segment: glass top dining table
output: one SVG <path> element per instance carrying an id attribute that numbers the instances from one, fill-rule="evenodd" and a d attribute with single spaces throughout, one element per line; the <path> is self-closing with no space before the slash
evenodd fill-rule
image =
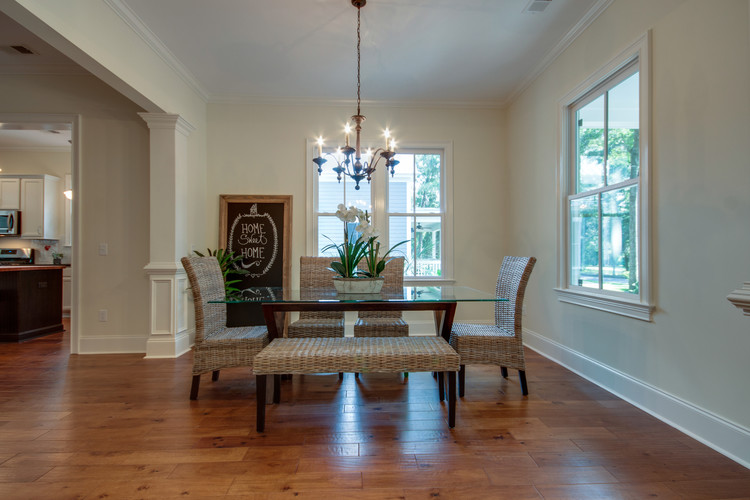
<path id="1" fill-rule="evenodd" d="M 234 304 L 260 301 L 270 340 L 282 336 L 287 313 L 294 311 L 433 311 L 436 329 L 445 340 L 449 340 L 457 304 L 463 302 L 497 302 L 509 300 L 490 293 L 468 287 L 448 285 L 435 285 L 433 286 L 406 286 L 399 289 L 385 288 L 380 293 L 370 294 L 343 294 L 330 289 L 292 289 L 277 287 L 254 287 L 243 290 L 241 298 L 214 302 Z"/>

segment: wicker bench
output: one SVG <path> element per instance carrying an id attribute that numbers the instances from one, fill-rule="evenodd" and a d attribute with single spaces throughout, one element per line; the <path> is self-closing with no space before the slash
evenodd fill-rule
<path id="1" fill-rule="evenodd" d="M 444 372 L 448 373 L 449 428 L 455 426 L 456 373 L 459 369 L 459 356 L 442 337 L 401 337 L 397 338 L 313 338 L 275 339 L 255 357 L 253 370 L 256 375 L 257 411 L 257 432 L 263 432 L 265 421 L 266 387 L 266 375 L 274 375 L 273 402 L 278 404 L 280 400 L 280 378 L 282 374 L 300 374 L 338 372 L 371 373 L 393 373 L 426 371 L 439 373 L 439 400 L 444 401 Z"/>

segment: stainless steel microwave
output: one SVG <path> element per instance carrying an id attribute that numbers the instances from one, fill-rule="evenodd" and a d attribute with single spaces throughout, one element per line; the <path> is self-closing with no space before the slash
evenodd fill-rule
<path id="1" fill-rule="evenodd" d="M 0 235 L 16 235 L 20 234 L 20 226 L 21 212 L 17 210 L 0 210 Z"/>

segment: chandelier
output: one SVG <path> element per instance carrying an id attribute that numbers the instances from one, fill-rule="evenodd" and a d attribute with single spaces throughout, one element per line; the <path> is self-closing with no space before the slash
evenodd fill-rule
<path id="1" fill-rule="evenodd" d="M 351 125 L 347 123 L 344 130 L 345 136 L 345 146 L 337 149 L 338 156 L 326 152 L 325 156 L 333 159 L 337 164 L 331 169 L 337 173 L 337 179 L 340 183 L 343 173 L 355 181 L 355 189 L 360 190 L 360 181 L 365 179 L 369 182 L 380 160 L 385 158 L 385 167 L 389 168 L 392 176 L 395 172 L 395 166 L 400 162 L 394 159 L 396 146 L 395 140 L 390 136 L 389 130 L 385 128 L 385 147 L 374 150 L 368 149 L 365 153 L 367 158 L 363 162 L 361 147 L 361 126 L 365 119 L 360 110 L 361 99 L 360 56 L 361 37 L 360 28 L 360 18 L 361 8 L 366 4 L 366 0 L 351 0 L 352 5 L 357 8 L 357 113 L 350 118 L 354 122 L 355 140 L 355 147 L 351 147 L 350 142 Z M 318 136 L 318 157 L 312 159 L 317 166 L 319 176 L 322 172 L 322 167 L 328 160 L 324 157 L 322 149 L 323 143 L 323 138 Z"/>

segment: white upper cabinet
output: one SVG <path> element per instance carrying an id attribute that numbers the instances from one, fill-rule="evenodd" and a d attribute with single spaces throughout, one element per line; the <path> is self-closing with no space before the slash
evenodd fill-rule
<path id="1" fill-rule="evenodd" d="M 13 209 L 17 210 L 20 209 L 20 179 L 18 178 L 0 177 L 0 209 Z"/>
<path id="2" fill-rule="evenodd" d="M 62 229 L 58 219 L 61 206 L 62 189 L 59 178 L 47 175 L 38 176 L 24 176 L 20 180 L 21 237 L 33 239 L 61 239 Z"/>

